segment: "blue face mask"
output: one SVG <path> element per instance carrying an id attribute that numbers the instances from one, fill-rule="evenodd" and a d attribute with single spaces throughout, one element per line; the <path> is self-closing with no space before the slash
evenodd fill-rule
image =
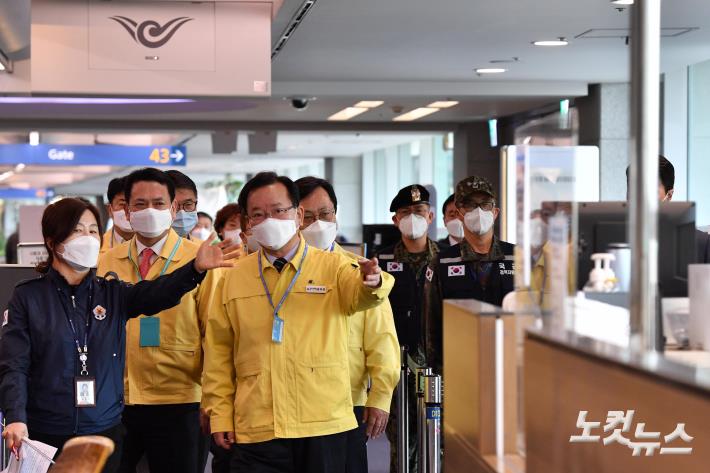
<path id="1" fill-rule="evenodd" d="M 186 237 L 190 232 L 198 223 L 198 217 L 196 211 L 188 212 L 181 210 L 176 213 L 176 216 L 172 224 L 172 228 L 182 237 Z"/>

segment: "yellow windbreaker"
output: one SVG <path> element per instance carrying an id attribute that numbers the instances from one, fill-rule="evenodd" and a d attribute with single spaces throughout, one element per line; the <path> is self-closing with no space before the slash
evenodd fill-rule
<path id="1" fill-rule="evenodd" d="M 126 365 L 124 379 L 126 404 L 176 404 L 201 402 L 201 376 L 203 365 L 203 354 L 202 345 L 209 311 L 221 271 L 210 270 L 201 284 L 183 296 L 179 305 L 153 316 L 160 319 L 159 347 L 140 347 L 140 321 L 144 316 L 129 320 L 127 324 L 126 347 Z M 135 237 L 100 256 L 97 274 L 103 276 L 109 271 L 114 272 L 120 280 L 133 283 L 139 282 L 137 247 Z M 156 279 L 164 268 L 171 253 L 177 245 L 175 253 L 165 272 L 167 274 L 192 261 L 196 255 L 199 246 L 192 242 L 181 238 L 171 229 L 158 258 L 151 267 L 146 279 Z"/>
<path id="2" fill-rule="evenodd" d="M 400 374 L 400 350 L 390 303 L 388 299 L 377 307 L 353 314 L 349 319 L 349 366 L 353 405 L 360 406 L 374 407 L 384 411 L 389 412 L 392 394 L 398 383 Z M 342 254 L 357 262 L 359 256 L 348 252 L 336 244 L 333 251 Z M 372 383 L 368 394 L 368 379 Z"/>
<path id="3" fill-rule="evenodd" d="M 348 364 L 348 316 L 375 306 L 385 301 L 393 285 L 393 277 L 383 272 L 381 287 L 374 290 L 364 286 L 357 264 L 345 256 L 308 247 L 307 256 L 302 259 L 306 242 L 302 239 L 295 255 L 279 274 L 262 252 L 252 254 L 238 261 L 222 278 L 208 323 L 205 348 L 204 405 L 210 413 L 212 432 L 235 432 L 238 443 L 254 443 L 279 438 L 297 438 L 326 435 L 347 431 L 357 427 L 353 412 Z M 279 313 L 284 322 L 282 343 L 272 342 L 273 314 L 258 269 L 259 259 L 263 266 L 263 276 L 277 306 L 301 264 L 301 272 Z"/>

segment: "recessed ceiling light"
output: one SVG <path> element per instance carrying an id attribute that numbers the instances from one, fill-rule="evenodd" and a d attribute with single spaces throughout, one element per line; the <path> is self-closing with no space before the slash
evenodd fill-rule
<path id="1" fill-rule="evenodd" d="M 328 117 L 328 121 L 344 121 L 348 120 L 369 110 L 369 108 L 361 107 L 348 107 Z"/>
<path id="2" fill-rule="evenodd" d="M 474 71 L 478 74 L 494 74 L 503 73 L 507 71 L 507 69 L 501 68 L 479 68 Z"/>
<path id="3" fill-rule="evenodd" d="M 425 116 L 438 112 L 439 110 L 438 108 L 424 107 L 420 107 L 409 112 L 405 113 L 393 118 L 393 121 L 411 121 L 416 120 Z"/>
<path id="4" fill-rule="evenodd" d="M 562 38 L 560 38 L 556 40 L 546 40 L 536 41 L 532 43 L 532 44 L 536 46 L 549 47 L 556 47 L 567 46 L 569 43 L 566 39 L 561 37 Z"/>
<path id="5" fill-rule="evenodd" d="M 457 101 L 436 101 L 426 106 L 429 108 L 434 108 L 443 109 L 452 107 L 457 105 L 460 103 Z"/>
<path id="6" fill-rule="evenodd" d="M 634 4 L 634 0 L 611 0 L 611 3 L 617 5 L 632 5 Z"/>
<path id="7" fill-rule="evenodd" d="M 354 107 L 363 108 L 369 108 L 367 109 L 375 108 L 380 106 L 385 102 L 383 101 L 361 101 L 357 103 Z"/>

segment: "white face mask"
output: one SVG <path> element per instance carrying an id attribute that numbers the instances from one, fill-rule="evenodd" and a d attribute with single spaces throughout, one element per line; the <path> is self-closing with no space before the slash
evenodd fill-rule
<path id="1" fill-rule="evenodd" d="M 242 229 L 237 229 L 233 230 L 229 230 L 223 231 L 223 234 L 224 240 L 231 240 L 233 244 L 238 244 L 241 240 L 240 236 L 241 230 Z"/>
<path id="2" fill-rule="evenodd" d="M 406 238 L 414 240 L 421 238 L 427 233 L 428 227 L 427 220 L 422 216 L 415 214 L 410 214 L 399 221 L 399 230 Z"/>
<path id="3" fill-rule="evenodd" d="M 545 240 L 546 234 L 546 225 L 541 218 L 533 218 L 530 222 L 530 230 L 531 246 L 538 248 L 542 246 Z"/>
<path id="4" fill-rule="evenodd" d="M 193 230 L 192 231 L 191 233 L 192 237 L 204 241 L 208 240 L 212 233 L 209 229 L 201 227 L 202 228 L 197 228 Z"/>
<path id="5" fill-rule="evenodd" d="M 484 211 L 480 208 L 477 208 L 465 214 L 464 221 L 465 225 L 468 230 L 481 236 L 482 236 L 489 232 L 493 226 L 494 220 L 494 215 L 492 211 Z"/>
<path id="6" fill-rule="evenodd" d="M 91 268 L 96 267 L 100 250 L 100 243 L 98 239 L 87 235 L 83 235 L 68 241 L 63 244 L 64 250 L 62 254 L 58 253 L 66 262 L 76 270 L 80 272 L 86 272 Z"/>
<path id="7" fill-rule="evenodd" d="M 261 246 L 254 235 L 252 233 L 251 235 L 247 235 L 247 248 L 250 253 L 258 252 L 261 248 Z"/>
<path id="8" fill-rule="evenodd" d="M 252 228 L 253 235 L 262 247 L 272 250 L 278 250 L 284 247 L 293 237 L 296 233 L 297 229 L 295 221 L 291 219 L 286 220 L 271 218 L 266 219 L 261 223 Z"/>
<path id="9" fill-rule="evenodd" d="M 450 236 L 459 239 L 463 239 L 464 235 L 463 223 L 457 218 L 453 219 L 446 223 L 446 228 Z"/>
<path id="10" fill-rule="evenodd" d="M 304 238 L 309 245 L 325 250 L 329 249 L 335 240 L 337 233 L 337 224 L 334 222 L 330 222 L 319 220 L 316 221 L 301 231 Z"/>
<path id="11" fill-rule="evenodd" d="M 132 233 L 133 231 L 132 227 L 127 218 L 125 211 L 122 209 L 117 211 L 112 211 L 112 217 L 114 225 L 118 228 L 123 231 Z"/>
<path id="12" fill-rule="evenodd" d="M 152 208 L 148 208 L 135 212 L 131 212 L 130 217 L 130 224 L 134 231 L 147 238 L 153 238 L 159 236 L 171 227 L 172 221 L 171 209 L 159 210 Z"/>

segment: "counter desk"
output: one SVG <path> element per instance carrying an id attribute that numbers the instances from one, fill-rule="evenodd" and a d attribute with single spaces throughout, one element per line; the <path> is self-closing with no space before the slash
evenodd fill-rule
<path id="1" fill-rule="evenodd" d="M 679 352 L 633 354 L 627 349 L 565 331 L 537 327 L 534 317 L 504 312 L 499 308 L 475 301 L 444 301 L 444 469 L 449 472 L 516 473 L 603 473 L 658 472 L 707 473 L 710 469 L 710 353 L 678 351 Z M 635 412 L 627 426 L 618 426 L 622 440 L 604 445 L 603 439 L 613 434 L 614 428 L 604 431 L 609 411 Z M 600 437 L 598 441 L 570 442 L 570 437 L 582 435 L 584 430 L 577 427 L 580 411 L 587 411 L 586 422 L 600 422 L 590 433 Z M 632 442 L 660 442 L 652 456 L 645 456 L 646 449 L 640 449 L 640 456 L 633 456 L 633 443 L 626 446 L 624 438 Z M 666 445 L 664 437 L 674 432 L 680 423 L 684 423 L 686 435 L 694 437 L 689 443 L 677 438 Z M 691 454 L 660 454 L 660 448 L 685 448 L 692 447 Z M 636 437 L 638 423 L 645 423 L 642 433 L 658 434 L 658 439 Z"/>

